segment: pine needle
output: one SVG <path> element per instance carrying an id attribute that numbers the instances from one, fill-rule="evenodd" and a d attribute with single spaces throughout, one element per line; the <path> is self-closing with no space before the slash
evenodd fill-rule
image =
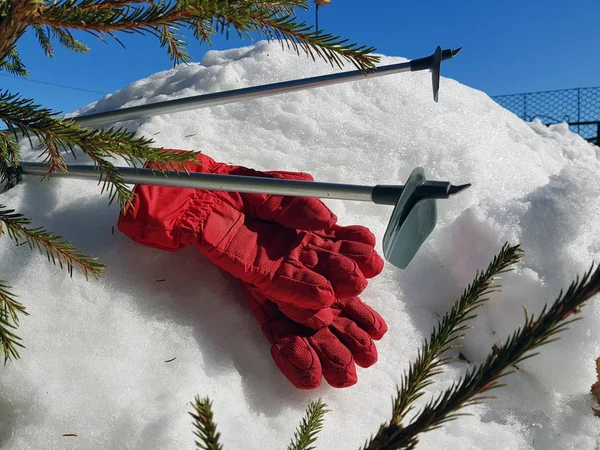
<path id="1" fill-rule="evenodd" d="M 411 404 L 422 396 L 424 388 L 432 383 L 431 378 L 439 373 L 441 366 L 448 363 L 450 359 L 436 359 L 451 348 L 454 342 L 464 337 L 464 332 L 468 327 L 463 324 L 477 316 L 473 312 L 489 299 L 488 295 L 499 290 L 500 286 L 494 283 L 502 273 L 508 272 L 510 266 L 520 262 L 523 253 L 519 246 L 511 246 L 506 242 L 490 264 L 485 272 L 477 271 L 474 281 L 467 287 L 462 295 L 454 304 L 451 310 L 445 314 L 434 329 L 430 337 L 429 342 L 425 342 L 419 352 L 415 362 L 412 363 L 408 372 L 403 379 L 402 386 L 398 391 L 397 396 L 394 402 L 392 423 L 399 424 L 413 408 Z"/>
<path id="2" fill-rule="evenodd" d="M 63 239 L 63 237 L 48 231 L 42 227 L 31 228 L 26 225 L 31 224 L 31 220 L 26 218 L 10 209 L 5 209 L 5 206 L 0 205 L 0 236 L 6 232 L 11 239 L 18 243 L 20 240 L 25 239 L 31 249 L 36 248 L 43 254 L 44 252 L 48 259 L 62 268 L 66 266 L 70 275 L 72 275 L 74 265 L 78 267 L 87 279 L 91 275 L 96 278 L 101 274 L 105 266 L 97 262 L 97 258 L 92 257 L 87 255 Z"/>
<path id="3" fill-rule="evenodd" d="M 220 434 L 217 430 L 216 425 L 213 420 L 212 403 L 208 397 L 201 399 L 196 395 L 193 405 L 194 411 L 189 413 L 194 420 L 194 426 L 195 428 L 194 435 L 199 438 L 203 442 L 195 441 L 197 449 L 202 450 L 222 450 L 222 446 L 219 442 Z"/>
<path id="4" fill-rule="evenodd" d="M 327 412 L 326 405 L 321 399 L 311 402 L 307 408 L 306 413 L 294 434 L 294 438 L 286 450 L 313 450 L 316 448 L 311 445 L 317 440 L 317 434 L 322 430 L 324 417 Z"/>
<path id="5" fill-rule="evenodd" d="M 16 296 L 10 292 L 11 287 L 7 285 L 5 281 L 0 280 L 0 346 L 4 359 L 5 364 L 12 359 L 19 359 L 19 354 L 17 348 L 24 348 L 20 338 L 14 334 L 19 322 L 19 315 L 28 315 L 23 305 L 16 300 Z"/>
<path id="6" fill-rule="evenodd" d="M 115 157 L 122 157 L 130 166 L 142 165 L 146 162 L 159 162 L 168 166 L 188 161 L 195 161 L 195 152 L 172 152 L 152 147 L 152 139 L 135 137 L 135 133 L 122 128 L 113 128 L 98 130 L 91 130 L 83 127 L 75 120 L 56 118 L 57 113 L 34 103 L 34 101 L 6 91 L 0 94 L 0 118 L 16 136 L 16 131 L 20 131 L 31 142 L 31 136 L 39 139 L 44 160 L 48 165 L 48 171 L 44 178 L 50 177 L 57 171 L 67 173 L 68 169 L 63 154 L 65 150 L 76 156 L 76 149 L 80 149 L 91 158 L 100 172 L 100 180 L 103 184 L 102 192 L 108 191 L 111 204 L 117 197 L 122 210 L 131 203 L 131 192 L 115 165 L 108 160 Z M 18 146 L 0 131 L 0 181 L 4 181 L 8 187 L 14 186 L 21 178 L 18 168 Z"/>
<path id="7" fill-rule="evenodd" d="M 498 380 L 512 372 L 511 367 L 535 355 L 532 351 L 557 339 L 556 335 L 566 329 L 567 325 L 579 319 L 571 317 L 581 312 L 581 307 L 591 298 L 600 292 L 600 267 L 593 271 L 593 266 L 584 276 L 575 280 L 564 295 L 562 290 L 557 299 L 549 308 L 545 306 L 538 319 L 533 315 L 527 316 L 524 326 L 513 333 L 502 346 L 489 354 L 485 362 L 474 367 L 458 382 L 444 391 L 435 399 L 428 402 L 419 415 L 406 427 L 391 423 L 378 433 L 378 439 L 371 440 L 366 448 L 371 450 L 384 449 L 414 448 L 418 441 L 419 434 L 436 428 L 460 416 L 459 410 L 467 406 L 492 398 L 481 395 L 502 385 Z"/>
<path id="8" fill-rule="evenodd" d="M 253 0 L 232 1 L 228 0 L 189 0 L 148 2 L 138 1 L 64 0 L 42 6 L 28 16 L 29 24 L 38 30 L 43 27 L 57 35 L 62 45 L 75 51 L 85 51 L 78 42 L 73 39 L 68 30 L 83 30 L 102 40 L 107 34 L 117 40 L 115 33 L 136 33 L 158 37 L 161 46 L 166 48 L 174 64 L 191 60 L 186 51 L 186 44 L 178 32 L 183 27 L 190 29 L 201 43 L 210 41 L 210 36 L 216 33 L 225 34 L 228 38 L 231 31 L 235 31 L 240 37 L 258 35 L 270 40 L 275 39 L 286 43 L 297 51 L 301 49 L 311 57 L 317 56 L 340 67 L 343 59 L 349 61 L 364 72 L 374 68 L 379 58 L 373 55 L 375 48 L 346 43 L 347 39 L 317 31 L 311 26 L 297 20 L 296 9 L 308 10 L 308 0 L 261 1 Z M 41 44 L 46 50 L 49 44 Z"/>

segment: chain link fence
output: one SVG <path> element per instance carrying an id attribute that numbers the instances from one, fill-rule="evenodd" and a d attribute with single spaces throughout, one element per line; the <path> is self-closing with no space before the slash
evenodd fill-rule
<path id="1" fill-rule="evenodd" d="M 491 98 L 505 108 L 511 111 L 526 121 L 532 121 L 537 118 L 547 125 L 564 122 L 568 123 L 571 130 L 591 142 L 600 145 L 600 87 L 592 87 L 508 95 L 502 95 Z"/>

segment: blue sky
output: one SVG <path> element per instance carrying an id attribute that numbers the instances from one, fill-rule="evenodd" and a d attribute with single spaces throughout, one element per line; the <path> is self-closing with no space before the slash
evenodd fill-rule
<path id="1" fill-rule="evenodd" d="M 354 42 L 376 47 L 379 54 L 415 58 L 431 54 L 437 45 L 447 48 L 464 47 L 459 57 L 442 65 L 442 75 L 493 95 L 600 85 L 600 0 L 574 0 L 570 4 L 561 0 L 505 0 L 499 3 L 477 0 L 383 1 L 333 0 L 330 5 L 320 9 L 320 27 L 325 31 L 348 38 Z M 153 37 L 120 35 L 127 49 L 112 41 L 106 44 L 86 35 L 82 40 L 92 48 L 88 54 L 82 55 L 60 50 L 54 59 L 46 59 L 30 34 L 21 40 L 20 51 L 33 80 L 76 87 L 94 92 L 68 90 L 48 85 L 19 80 L 3 74 L 0 78 L 2 88 L 17 92 L 55 110 L 67 112 L 89 103 L 134 81 L 172 66 L 167 54 Z M 252 40 L 233 38 L 228 41 L 221 37 L 215 37 L 213 50 L 252 44 Z M 199 61 L 211 47 L 190 41 L 190 49 L 195 61 Z M 302 16 L 310 24 L 314 24 L 314 9 Z"/>

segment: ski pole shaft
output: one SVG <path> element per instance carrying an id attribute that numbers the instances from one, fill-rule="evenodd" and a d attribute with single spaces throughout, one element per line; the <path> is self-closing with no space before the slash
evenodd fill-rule
<path id="1" fill-rule="evenodd" d="M 127 184 L 142 184 L 248 193 L 260 193 L 287 196 L 324 198 L 373 202 L 378 204 L 395 205 L 403 191 L 404 185 L 379 185 L 373 186 L 290 180 L 282 179 L 227 175 L 170 171 L 161 172 L 143 168 L 119 167 L 119 171 Z M 448 182 L 429 181 L 420 187 L 418 194 L 431 198 L 446 198 L 462 190 L 465 186 L 454 186 Z M 67 172 L 54 172 L 51 177 L 91 180 L 99 180 L 100 173 L 95 167 L 87 165 L 70 165 Z M 48 165 L 42 163 L 20 162 L 20 167 L 23 174 L 28 175 L 45 176 L 48 171 Z"/>
<path id="2" fill-rule="evenodd" d="M 227 104 L 242 101 L 326 86 L 410 71 L 416 71 L 432 69 L 439 79 L 439 62 L 454 57 L 460 49 L 442 51 L 439 47 L 433 55 L 396 64 L 381 66 L 368 73 L 358 70 L 258 86 L 201 95 L 142 105 L 110 111 L 72 117 L 86 127 L 90 127 L 128 120 L 146 118 L 162 114 L 167 114 Z M 439 82 L 434 79 L 434 96 L 437 100 L 437 89 L 439 89 Z"/>

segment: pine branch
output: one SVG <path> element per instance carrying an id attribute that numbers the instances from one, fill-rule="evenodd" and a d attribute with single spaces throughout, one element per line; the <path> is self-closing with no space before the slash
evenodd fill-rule
<path id="1" fill-rule="evenodd" d="M 171 59 L 175 64 L 180 62 L 187 63 L 191 61 L 191 58 L 185 49 L 187 45 L 185 41 L 181 40 L 182 36 L 177 33 L 178 27 L 164 25 L 159 28 L 160 34 L 160 43 L 161 47 L 166 47 L 171 58 Z"/>
<path id="2" fill-rule="evenodd" d="M 485 272 L 477 272 L 473 283 L 467 287 L 462 295 L 454 304 L 451 310 L 444 315 L 430 336 L 429 343 L 425 342 L 418 354 L 416 361 L 412 363 L 408 373 L 404 376 L 401 389 L 400 388 L 394 401 L 392 424 L 401 424 L 405 417 L 413 408 L 412 403 L 423 395 L 423 389 L 432 383 L 431 378 L 439 373 L 442 366 L 451 360 L 452 358 L 438 359 L 442 354 L 451 349 L 454 342 L 464 337 L 464 331 L 468 328 L 464 323 L 477 316 L 473 312 L 489 299 L 488 295 L 494 292 L 498 292 L 500 286 L 494 283 L 502 273 L 507 272 L 509 267 L 519 262 L 522 257 L 522 252 L 519 246 L 511 246 L 506 242 L 490 264 Z"/>
<path id="3" fill-rule="evenodd" d="M 217 432 L 216 425 L 213 420 L 212 403 L 208 398 L 201 399 L 196 395 L 193 406 L 194 412 L 189 413 L 194 420 L 194 426 L 195 428 L 194 435 L 199 438 L 203 442 L 195 441 L 196 447 L 201 450 L 222 450 L 223 446 L 219 443 L 220 433 Z"/>
<path id="4" fill-rule="evenodd" d="M 51 40 L 49 31 L 51 28 L 47 26 L 35 25 L 33 27 L 35 35 L 45 55 L 51 58 L 53 58 L 55 54 L 55 51 Z"/>
<path id="5" fill-rule="evenodd" d="M 57 235 L 44 229 L 43 227 L 31 228 L 26 225 L 31 225 L 31 220 L 23 217 L 23 215 L 16 213 L 0 204 L 0 236 L 6 232 L 11 239 L 18 243 L 24 238 L 31 249 L 36 248 L 42 253 L 46 253 L 47 258 L 55 264 L 58 263 L 60 267 L 66 266 L 69 273 L 72 276 L 74 266 L 78 267 L 87 279 L 91 274 L 95 279 L 99 276 L 105 267 L 103 264 L 98 263 L 96 258 L 87 255 L 64 240 L 62 236 Z"/>
<path id="6" fill-rule="evenodd" d="M 368 442 L 368 449 L 381 449 L 414 448 L 418 442 L 418 434 L 440 427 L 443 423 L 456 419 L 460 414 L 456 411 L 467 406 L 478 403 L 487 398 L 481 394 L 501 386 L 499 380 L 513 371 L 508 368 L 538 354 L 530 351 L 558 339 L 554 336 L 566 329 L 569 324 L 577 320 L 569 317 L 580 312 L 583 305 L 592 297 L 600 292 L 600 267 L 593 272 L 593 267 L 581 279 L 577 278 L 564 295 L 562 291 L 550 308 L 544 307 L 538 319 L 533 316 L 526 316 L 525 325 L 510 336 L 499 350 L 490 353 L 485 362 L 468 371 L 463 378 L 426 405 L 422 411 L 410 425 L 404 428 L 396 424 L 389 425 L 386 430 L 378 435 L 383 438 Z"/>
<path id="7" fill-rule="evenodd" d="M 153 140 L 145 138 L 136 138 L 134 133 L 122 128 L 92 130 L 82 127 L 77 121 L 55 117 L 57 113 L 33 103 L 33 100 L 27 99 L 5 92 L 0 94 L 0 120 L 4 121 L 17 140 L 16 130 L 20 131 L 29 141 L 32 147 L 35 147 L 31 139 L 33 135 L 41 141 L 37 147 L 43 149 L 42 155 L 49 168 L 45 178 L 57 171 L 66 172 L 67 166 L 61 149 L 69 150 L 75 157 L 75 150 L 80 149 L 89 156 L 100 170 L 101 180 L 110 184 L 108 191 L 111 203 L 117 195 L 121 209 L 131 202 L 131 191 L 127 188 L 123 179 L 116 168 L 108 159 L 117 156 L 123 157 L 130 165 L 142 164 L 147 160 L 151 162 L 176 163 L 187 161 L 195 161 L 194 152 L 184 152 L 174 153 L 151 147 Z M 10 182 L 15 182 L 15 174 L 4 169 L 0 159 L 0 177 Z M 0 146 L 9 139 L 0 132 Z"/>
<path id="8" fill-rule="evenodd" d="M 321 399 L 319 399 L 310 403 L 306 411 L 306 414 L 298 428 L 294 434 L 294 439 L 289 446 L 287 450 L 313 450 L 316 448 L 312 445 L 317 439 L 317 434 L 322 430 L 324 417 L 327 412 L 326 405 Z"/>
<path id="9" fill-rule="evenodd" d="M 189 27 L 201 42 L 210 42 L 210 35 L 216 32 L 228 33 L 232 27 L 242 36 L 256 33 L 270 39 L 285 41 L 299 53 L 301 49 L 313 58 L 317 56 L 341 67 L 343 59 L 349 61 L 362 70 L 373 69 L 379 58 L 369 54 L 376 49 L 358 46 L 338 37 L 312 30 L 312 26 L 295 22 L 294 8 L 307 9 L 307 0 L 292 0 L 276 2 L 255 1 L 201 0 L 159 1 L 155 3 L 141 5 L 138 1 L 123 2 L 67 0 L 56 4 L 39 7 L 37 13 L 28 17 L 28 24 L 34 26 L 46 25 L 52 28 L 82 30 L 100 38 L 106 34 L 115 37 L 114 32 L 149 34 L 159 37 L 162 46 L 166 47 L 174 62 L 186 61 L 185 44 L 177 35 L 178 29 L 183 26 Z"/>
<path id="10" fill-rule="evenodd" d="M 342 69 L 344 60 L 351 62 L 360 70 L 367 71 L 375 67 L 375 63 L 379 61 L 378 57 L 371 55 L 375 50 L 373 47 L 359 46 L 355 44 L 347 44 L 348 40 L 329 34 L 324 34 L 320 31 L 310 31 L 314 28 L 304 22 L 297 24 L 295 16 L 281 15 L 279 9 L 267 8 L 260 7 L 256 8 L 242 6 L 234 9 L 215 9 L 211 11 L 212 20 L 210 28 L 223 34 L 229 33 L 232 26 L 242 38 L 245 35 L 250 36 L 254 33 L 270 40 L 279 40 L 289 48 L 293 48 L 299 55 L 301 49 L 315 61 L 317 56 Z M 198 21 L 192 19 L 191 23 L 198 27 Z"/>
<path id="11" fill-rule="evenodd" d="M 121 7 L 127 7 L 136 4 L 154 2 L 154 0 L 62 0 L 58 2 L 53 2 L 52 6 L 58 6 L 71 8 L 78 7 L 85 9 L 86 11 L 93 12 L 110 9 Z M 163 1 L 165 0 L 158 0 Z"/>
<path id="12" fill-rule="evenodd" d="M 51 27 L 52 34 L 56 37 L 60 44 L 64 47 L 78 53 L 84 53 L 89 51 L 89 47 L 74 38 L 69 30 L 63 28 L 57 27 Z"/>
<path id="13" fill-rule="evenodd" d="M 3 132 L 0 132 L 0 183 L 5 184 L 6 188 L 14 187 L 22 178 L 21 174 L 18 170 L 18 165 L 20 158 L 20 153 L 18 145 L 7 137 Z"/>
<path id="14" fill-rule="evenodd" d="M 25 308 L 21 303 L 17 301 L 15 295 L 10 292 L 11 287 L 6 285 L 5 281 L 0 280 L 0 345 L 4 358 L 5 365 L 11 359 L 19 359 L 18 347 L 24 348 L 20 338 L 13 333 L 19 323 L 19 315 L 28 315 Z"/>
<path id="15" fill-rule="evenodd" d="M 101 193 L 108 192 L 110 205 L 117 198 L 121 210 L 125 209 L 128 205 L 132 206 L 133 195 L 131 189 L 128 188 L 125 180 L 117 168 L 109 161 L 94 154 L 91 155 L 94 163 L 94 167 L 100 170 L 100 176 L 99 181 L 102 185 Z"/>
<path id="16" fill-rule="evenodd" d="M 296 9 L 299 9 L 305 11 L 309 9 L 306 0 L 286 0 L 284 1 L 251 1 L 255 8 L 262 8 L 269 9 L 273 11 L 278 13 L 283 16 L 289 16 L 296 15 Z"/>
<path id="17" fill-rule="evenodd" d="M 21 77 L 27 77 L 29 74 L 25 68 L 25 66 L 21 59 L 17 49 L 17 40 L 24 34 L 24 30 L 21 30 L 15 37 L 13 42 L 7 47 L 6 51 L 6 55 L 4 58 L 0 58 L 0 69 L 8 72 L 13 75 Z"/>

